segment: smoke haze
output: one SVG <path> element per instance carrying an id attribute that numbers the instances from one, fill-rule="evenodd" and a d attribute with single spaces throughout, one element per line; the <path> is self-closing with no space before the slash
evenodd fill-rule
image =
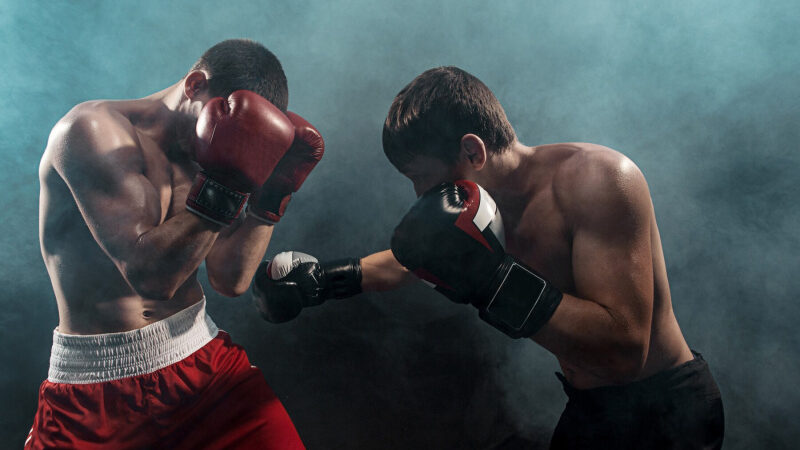
<path id="1" fill-rule="evenodd" d="M 324 258 L 366 254 L 387 248 L 391 231 L 415 197 L 410 183 L 389 164 L 381 150 L 380 129 L 393 96 L 418 73 L 435 66 L 456 65 L 479 77 L 499 98 L 520 140 L 528 145 L 585 140 L 615 148 L 635 161 L 648 179 L 664 246 L 675 312 L 687 341 L 707 359 L 722 392 L 726 418 L 726 449 L 789 448 L 800 439 L 795 419 L 800 411 L 799 277 L 800 221 L 798 170 L 800 159 L 800 1 L 753 2 L 740 0 L 638 2 L 624 1 L 377 2 L 373 1 L 212 2 L 104 1 L 60 2 L 7 0 L 0 2 L 0 90 L 6 100 L 0 112 L 2 175 L 0 256 L 0 442 L 19 447 L 31 426 L 40 382 L 46 377 L 52 330 L 58 322 L 55 301 L 38 246 L 38 163 L 52 125 L 75 104 L 92 99 L 120 99 L 146 96 L 178 81 L 204 50 L 225 38 L 244 37 L 261 41 L 279 57 L 289 80 L 290 107 L 319 128 L 328 144 L 325 157 L 293 200 L 271 243 L 267 257 L 291 248 Z M 297 320 L 280 326 L 262 322 L 246 296 L 230 300 L 214 293 L 201 273 L 214 320 L 244 346 L 286 406 L 308 448 L 482 448 L 518 432 L 546 446 L 566 399 L 553 373 L 558 367 L 554 357 L 531 341 L 512 341 L 480 321 L 473 309 L 455 304 L 421 286 L 383 295 L 366 295 L 305 310 Z"/>

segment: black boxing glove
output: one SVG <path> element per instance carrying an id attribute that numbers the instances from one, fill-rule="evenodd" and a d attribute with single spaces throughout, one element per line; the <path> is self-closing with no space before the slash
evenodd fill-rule
<path id="1" fill-rule="evenodd" d="M 501 216 L 494 201 L 485 190 L 473 182 L 461 180 L 454 183 L 442 183 L 422 195 L 396 227 L 391 242 L 391 249 L 396 259 L 409 270 L 455 302 L 473 304 L 478 310 L 481 318 L 513 338 L 529 337 L 536 333 L 549 319 L 561 301 L 562 293 L 543 277 L 505 251 L 504 231 Z"/>
<path id="2" fill-rule="evenodd" d="M 253 292 L 253 299 L 262 317 L 271 323 L 280 323 L 288 321 L 296 317 L 304 307 L 316 306 L 331 298 L 341 299 L 361 293 L 361 270 L 360 259 L 350 258 L 319 263 L 315 257 L 299 252 L 281 252 L 271 261 L 265 261 L 260 264 L 254 277 Z"/>

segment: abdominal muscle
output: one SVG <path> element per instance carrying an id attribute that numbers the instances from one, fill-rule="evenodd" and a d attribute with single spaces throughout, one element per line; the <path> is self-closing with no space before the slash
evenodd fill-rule
<path id="1" fill-rule="evenodd" d="M 55 276 L 50 263 L 48 266 L 58 306 L 59 316 L 58 332 L 65 334 L 96 334 L 129 331 L 143 327 L 168 317 L 203 299 L 203 292 L 194 272 L 169 300 L 154 300 L 139 296 L 130 287 L 114 265 L 101 253 L 106 259 L 94 258 L 84 258 L 81 262 L 64 267 Z M 97 253 L 98 248 L 83 253 Z M 89 266 L 91 259 L 95 259 L 95 264 Z M 51 262 L 61 258 L 50 258 Z"/>
<path id="2" fill-rule="evenodd" d="M 167 301 L 160 301 L 148 299 L 134 295 L 103 300 L 93 299 L 80 301 L 80 305 L 65 299 L 58 300 L 59 318 L 58 332 L 65 334 L 82 335 L 121 332 L 133 330 L 141 328 L 164 319 L 198 302 L 203 298 L 202 291 L 198 285 L 198 293 L 194 293 L 177 298 L 179 294 Z"/>

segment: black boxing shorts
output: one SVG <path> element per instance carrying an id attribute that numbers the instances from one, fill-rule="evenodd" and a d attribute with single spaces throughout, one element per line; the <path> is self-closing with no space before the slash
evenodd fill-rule
<path id="1" fill-rule="evenodd" d="M 572 387 L 561 373 L 556 374 L 561 381 L 569 401 L 555 429 L 551 442 L 551 449 L 719 449 L 722 445 L 724 430 L 724 416 L 720 392 L 705 361 L 699 353 L 692 351 L 694 359 L 678 366 L 661 372 L 645 379 L 621 386 L 609 386 L 583 390 Z"/>

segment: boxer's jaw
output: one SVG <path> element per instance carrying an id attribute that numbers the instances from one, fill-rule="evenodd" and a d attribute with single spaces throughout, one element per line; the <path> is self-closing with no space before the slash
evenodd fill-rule
<path id="1" fill-rule="evenodd" d="M 173 113 L 172 123 L 173 137 L 170 147 L 172 152 L 181 154 L 191 159 L 195 157 L 194 153 L 197 142 L 197 138 L 195 129 L 198 118 L 203 108 L 212 98 L 208 90 L 207 74 L 202 71 L 192 71 L 172 88 L 170 95 L 165 96 L 165 104 Z"/>
<path id="2" fill-rule="evenodd" d="M 193 159 L 194 157 L 194 150 L 197 143 L 197 138 L 195 129 L 197 120 L 195 116 L 178 112 L 174 112 L 170 120 L 170 132 L 165 138 L 165 145 L 170 153 L 176 156 L 181 155 Z"/>
<path id="3" fill-rule="evenodd" d="M 140 133 L 152 139 L 165 153 L 175 156 L 188 156 L 194 139 L 194 126 L 196 118 L 185 113 L 182 108 L 182 81 L 160 91 L 134 101 L 134 107 L 130 109 L 129 114 L 130 119 Z"/>
<path id="4" fill-rule="evenodd" d="M 455 163 L 449 164 L 435 157 L 421 155 L 417 155 L 399 171 L 412 182 L 415 192 L 418 197 L 432 187 L 443 182 L 452 181 L 463 179 L 463 175 L 464 169 L 461 164 Z"/>
<path id="5" fill-rule="evenodd" d="M 528 185 L 525 181 L 528 177 L 528 169 L 522 167 L 521 162 L 524 156 L 529 155 L 533 149 L 522 144 L 515 140 L 510 147 L 500 152 L 488 152 L 481 146 L 479 151 L 464 145 L 462 140 L 462 149 L 455 162 L 445 162 L 438 158 L 425 155 L 418 155 L 403 167 L 401 172 L 413 182 L 415 193 L 419 196 L 431 188 L 443 182 L 452 182 L 458 180 L 469 180 L 481 186 L 489 192 L 495 199 L 510 200 L 519 195 L 522 187 Z"/>

